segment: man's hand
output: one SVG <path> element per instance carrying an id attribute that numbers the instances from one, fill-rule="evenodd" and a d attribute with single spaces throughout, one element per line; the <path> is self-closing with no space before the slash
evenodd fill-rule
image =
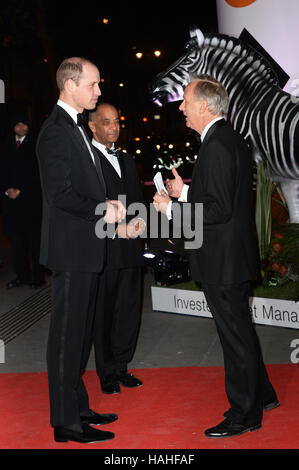
<path id="1" fill-rule="evenodd" d="M 170 196 L 175 198 L 179 198 L 181 194 L 184 184 L 183 180 L 180 176 L 175 168 L 173 167 L 171 171 L 174 177 L 175 178 L 171 180 L 169 179 L 166 180 L 166 188 Z"/>
<path id="2" fill-rule="evenodd" d="M 128 239 L 129 239 L 129 237 L 127 231 L 127 225 L 126 223 L 122 223 L 117 226 L 116 233 L 119 238 Z"/>
<path id="3" fill-rule="evenodd" d="M 110 223 L 114 223 L 118 222 L 119 223 L 125 218 L 126 214 L 126 210 L 121 201 L 117 200 L 110 200 L 108 201 L 107 202 L 107 206 L 106 213 L 104 218 L 105 222 Z"/>
<path id="4" fill-rule="evenodd" d="M 18 189 L 14 188 L 10 188 L 6 190 L 7 194 L 10 199 L 16 199 L 19 195 L 21 191 Z"/>
<path id="5" fill-rule="evenodd" d="M 162 190 L 161 196 L 157 191 L 155 195 L 154 194 L 153 202 L 154 200 L 153 204 L 157 212 L 161 212 L 165 214 L 166 214 L 167 208 L 168 205 L 171 200 L 171 198 Z"/>
<path id="6" fill-rule="evenodd" d="M 137 238 L 137 237 L 142 235 L 146 227 L 146 224 L 144 220 L 140 218 L 133 218 L 127 225 L 127 233 L 129 238 Z"/>
<path id="7" fill-rule="evenodd" d="M 141 235 L 144 232 L 146 225 L 144 220 L 140 218 L 134 218 L 127 224 L 123 223 L 118 225 L 116 232 L 118 236 L 118 237 L 126 239 L 136 238 Z"/>

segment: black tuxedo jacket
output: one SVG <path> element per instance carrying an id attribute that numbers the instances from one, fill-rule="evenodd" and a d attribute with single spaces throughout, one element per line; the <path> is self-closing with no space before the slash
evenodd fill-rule
<path id="1" fill-rule="evenodd" d="M 188 201 L 191 205 L 194 217 L 195 202 L 203 203 L 203 245 L 198 249 L 190 250 L 190 268 L 193 279 L 202 283 L 211 284 L 226 284 L 237 283 L 252 279 L 256 276 L 258 251 L 257 246 L 254 217 L 253 168 L 253 162 L 251 153 L 244 139 L 223 119 L 212 125 L 202 143 L 193 172 L 191 185 L 188 192 Z"/>
<path id="2" fill-rule="evenodd" d="M 106 185 L 108 199 L 117 200 L 119 195 L 126 195 L 126 208 L 132 203 L 139 202 L 144 203 L 144 201 L 140 183 L 134 160 L 131 155 L 123 152 L 118 159 L 121 170 L 121 179 L 111 164 L 98 148 L 94 147 L 100 159 Z M 143 246 L 141 238 L 127 240 L 115 237 L 115 239 L 107 238 L 107 268 L 116 269 L 140 266 L 144 265 L 143 252 Z M 127 215 L 126 223 L 135 216 Z"/>
<path id="3" fill-rule="evenodd" d="M 39 163 L 43 196 L 43 212 L 40 262 L 53 270 L 92 272 L 100 272 L 104 266 L 106 240 L 97 238 L 95 231 L 95 223 L 100 216 L 95 216 L 95 210 L 98 204 L 104 202 L 106 198 L 106 190 L 103 180 L 103 175 L 98 173 L 79 129 L 70 116 L 59 106 L 55 105 L 53 111 L 41 128 L 37 143 L 37 154 Z"/>
<path id="4" fill-rule="evenodd" d="M 18 150 L 16 148 L 16 142 L 15 137 L 13 134 L 2 147 L 0 157 L 0 181 L 4 232 L 8 235 L 12 234 L 23 224 L 39 227 L 41 222 L 42 198 L 38 165 L 35 148 L 36 146 L 36 139 L 30 135 L 26 136 Z M 10 199 L 5 193 L 10 188 L 16 188 L 21 191 L 20 195 L 14 200 Z"/>

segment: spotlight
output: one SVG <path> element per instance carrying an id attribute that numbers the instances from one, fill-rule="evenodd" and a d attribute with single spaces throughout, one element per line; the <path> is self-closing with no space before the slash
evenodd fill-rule
<path id="1" fill-rule="evenodd" d="M 143 255 L 143 257 L 147 260 L 151 260 L 155 258 L 157 256 L 153 253 L 145 252 Z"/>

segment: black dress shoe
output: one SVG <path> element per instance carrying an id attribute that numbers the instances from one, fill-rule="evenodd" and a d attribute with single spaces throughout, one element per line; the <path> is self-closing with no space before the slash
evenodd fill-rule
<path id="1" fill-rule="evenodd" d="M 107 431 L 103 431 L 93 428 L 87 424 L 83 423 L 82 426 L 82 432 L 75 431 L 71 429 L 64 427 L 54 427 L 54 440 L 57 442 L 64 442 L 73 441 L 81 443 L 89 443 L 109 440 L 114 438 L 114 433 Z"/>
<path id="2" fill-rule="evenodd" d="M 121 384 L 126 387 L 132 388 L 141 386 L 142 385 L 143 385 L 142 381 L 136 377 L 132 374 L 126 373 L 122 373 L 122 374 L 118 376 L 118 379 Z"/>
<path id="3" fill-rule="evenodd" d="M 118 419 L 118 416 L 115 414 L 99 414 L 91 410 L 90 409 L 90 414 L 83 416 L 81 414 L 81 422 L 90 425 L 96 425 L 94 426 L 101 425 L 110 424 Z"/>
<path id="4" fill-rule="evenodd" d="M 105 376 L 102 376 L 100 380 L 102 392 L 108 394 L 115 394 L 120 393 L 120 388 L 119 384 L 118 379 L 115 375 L 109 375 Z"/>
<path id="5" fill-rule="evenodd" d="M 252 425 L 248 426 L 243 425 L 238 423 L 235 423 L 228 418 L 226 419 L 216 426 L 212 428 L 207 429 L 204 433 L 206 437 L 213 438 L 220 438 L 233 437 L 244 433 L 250 431 L 250 432 L 255 431 L 261 428 L 261 423 L 256 423 Z"/>
<path id="6" fill-rule="evenodd" d="M 264 411 L 268 411 L 280 406 L 280 404 L 277 398 L 274 399 L 268 400 L 267 400 L 263 402 L 263 409 Z"/>

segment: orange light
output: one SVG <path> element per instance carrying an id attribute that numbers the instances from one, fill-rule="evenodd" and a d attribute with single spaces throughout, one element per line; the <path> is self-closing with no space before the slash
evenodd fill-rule
<path id="1" fill-rule="evenodd" d="M 142 118 L 143 122 L 147 122 L 148 121 L 147 117 L 144 117 Z"/>
<path id="2" fill-rule="evenodd" d="M 121 117 L 120 115 L 120 120 L 124 121 L 125 119 L 126 118 L 122 115 Z"/>

